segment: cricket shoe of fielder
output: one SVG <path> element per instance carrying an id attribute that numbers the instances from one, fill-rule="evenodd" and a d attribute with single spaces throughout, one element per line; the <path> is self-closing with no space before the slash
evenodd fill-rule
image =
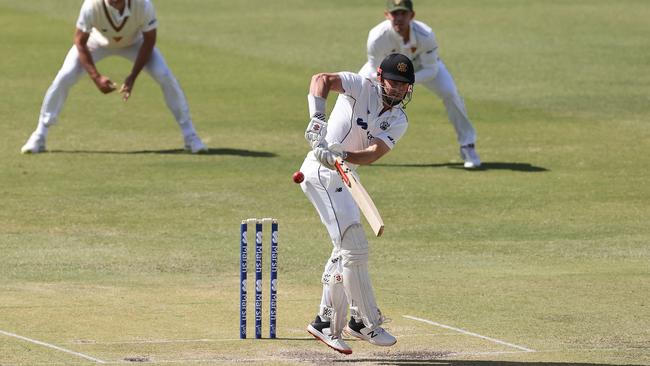
<path id="1" fill-rule="evenodd" d="M 476 151 L 474 144 L 467 144 L 469 145 L 464 145 L 460 147 L 460 155 L 464 162 L 464 168 L 469 169 L 475 169 L 481 167 L 481 161 Z"/>
<path id="2" fill-rule="evenodd" d="M 34 132 L 27 141 L 21 149 L 21 154 L 35 154 L 47 151 L 46 150 L 45 141 L 46 141 L 45 136 Z"/>
<path id="3" fill-rule="evenodd" d="M 398 342 L 396 338 L 383 328 L 379 326 L 374 329 L 367 328 L 362 322 L 358 323 L 352 317 L 348 324 L 344 329 L 344 333 L 352 337 L 367 341 L 373 345 L 382 346 L 391 346 Z"/>
<path id="4" fill-rule="evenodd" d="M 352 353 L 352 348 L 340 337 L 331 335 L 330 322 L 328 321 L 326 322 L 321 320 L 320 316 L 317 316 L 313 323 L 308 325 L 307 330 L 310 334 L 316 338 L 324 343 L 331 348 L 341 353 L 348 355 Z"/>
<path id="5" fill-rule="evenodd" d="M 184 137 L 184 149 L 194 154 L 208 153 L 208 148 L 204 145 L 200 138 L 196 134 L 192 134 Z"/>

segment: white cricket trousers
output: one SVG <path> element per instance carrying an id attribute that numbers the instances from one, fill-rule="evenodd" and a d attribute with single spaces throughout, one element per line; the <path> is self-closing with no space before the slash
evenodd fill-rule
<path id="1" fill-rule="evenodd" d="M 456 132 L 458 144 L 462 146 L 476 143 L 476 132 L 468 116 L 463 100 L 458 91 L 452 76 L 442 61 L 438 61 L 438 66 L 439 70 L 435 78 L 425 81 L 420 84 L 433 92 L 442 100 L 447 112 L 449 122 L 452 124 Z"/>
<path id="2" fill-rule="evenodd" d="M 56 123 L 70 90 L 86 72 L 79 60 L 79 56 L 76 46 L 73 45 L 68 53 L 62 66 L 46 93 L 41 109 L 39 119 L 39 125 L 50 127 Z M 193 130 L 188 104 L 185 95 L 176 79 L 168 67 L 162 55 L 155 47 L 150 59 L 143 69 L 161 86 L 167 105 L 185 135 L 192 134 Z M 107 48 L 95 46 L 89 43 L 89 49 L 95 64 L 109 56 L 121 56 L 133 62 L 136 60 L 142 41 L 123 48 Z"/>
<path id="3" fill-rule="evenodd" d="M 348 227 L 354 224 L 360 224 L 360 211 L 353 198 L 336 171 L 326 168 L 314 157 L 313 152 L 309 152 L 302 165 L 300 171 L 304 173 L 305 178 L 301 185 L 302 190 L 315 207 L 319 214 L 322 222 L 326 227 L 332 241 L 336 248 L 340 248 L 342 237 Z"/>
<path id="4" fill-rule="evenodd" d="M 377 307 L 374 291 L 368 274 L 368 245 L 360 221 L 360 210 L 336 171 L 331 170 L 321 165 L 310 151 L 300 168 L 306 179 L 301 183 L 301 187 L 318 212 L 322 222 L 326 226 L 334 247 L 331 255 L 326 262 L 323 277 L 323 287 L 319 315 L 330 321 L 332 334 L 339 337 L 347 321 L 347 307 L 351 307 L 353 315 L 359 320 L 363 320 L 365 326 L 373 328 L 381 324 L 382 319 Z M 342 275 L 342 282 L 336 279 Z"/>

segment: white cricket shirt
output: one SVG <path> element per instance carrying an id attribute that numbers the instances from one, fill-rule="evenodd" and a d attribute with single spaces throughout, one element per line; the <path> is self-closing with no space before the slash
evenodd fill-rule
<path id="1" fill-rule="evenodd" d="M 358 151 L 368 148 L 375 139 L 381 139 L 391 150 L 400 138 L 405 134 L 408 126 L 408 120 L 406 114 L 400 105 L 394 107 L 380 115 L 383 105 L 379 85 L 357 74 L 346 72 L 339 73 L 345 93 L 340 95 L 328 121 L 326 140 L 330 143 L 342 143 L 344 151 Z"/>
<path id="2" fill-rule="evenodd" d="M 376 70 L 386 56 L 393 53 L 400 53 L 408 57 L 414 64 L 416 83 L 425 81 L 433 78 L 436 76 L 438 69 L 437 63 L 439 59 L 438 52 L 438 46 L 434 33 L 430 27 L 420 21 L 412 20 L 410 24 L 410 38 L 408 43 L 405 43 L 402 37 L 394 30 L 390 21 L 386 20 L 370 30 L 367 42 L 367 48 L 368 62 L 360 72 L 361 75 L 370 78 L 376 77 Z"/>
<path id="3" fill-rule="evenodd" d="M 94 43 L 101 47 L 112 48 L 118 48 L 131 46 L 142 38 L 142 32 L 148 32 L 158 27 L 155 10 L 150 0 L 126 0 L 126 7 L 123 14 L 119 14 L 119 12 L 108 4 L 107 0 L 85 0 L 82 6 L 78 20 L 76 25 L 78 29 L 86 33 L 90 33 L 90 37 L 89 41 Z"/>

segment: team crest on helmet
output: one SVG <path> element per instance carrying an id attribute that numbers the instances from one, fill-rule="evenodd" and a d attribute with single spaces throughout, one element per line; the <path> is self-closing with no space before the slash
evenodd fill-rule
<path id="1" fill-rule="evenodd" d="M 386 121 L 382 121 L 380 125 L 381 130 L 387 130 L 390 126 L 390 124 Z"/>
<path id="2" fill-rule="evenodd" d="M 408 65 L 406 63 L 400 62 L 397 66 L 398 71 L 403 73 L 408 71 Z"/>
<path id="3" fill-rule="evenodd" d="M 403 0 L 394 0 L 393 2 L 395 6 L 401 5 L 401 4 Z"/>

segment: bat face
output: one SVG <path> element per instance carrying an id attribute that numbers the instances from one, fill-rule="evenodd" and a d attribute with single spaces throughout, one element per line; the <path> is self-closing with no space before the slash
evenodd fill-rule
<path id="1" fill-rule="evenodd" d="M 351 170 L 343 160 L 338 157 L 335 166 L 337 171 L 349 192 L 359 208 L 366 218 L 374 233 L 378 237 L 383 233 L 384 225 L 383 221 L 373 201 L 365 189 L 356 178 Z"/>

